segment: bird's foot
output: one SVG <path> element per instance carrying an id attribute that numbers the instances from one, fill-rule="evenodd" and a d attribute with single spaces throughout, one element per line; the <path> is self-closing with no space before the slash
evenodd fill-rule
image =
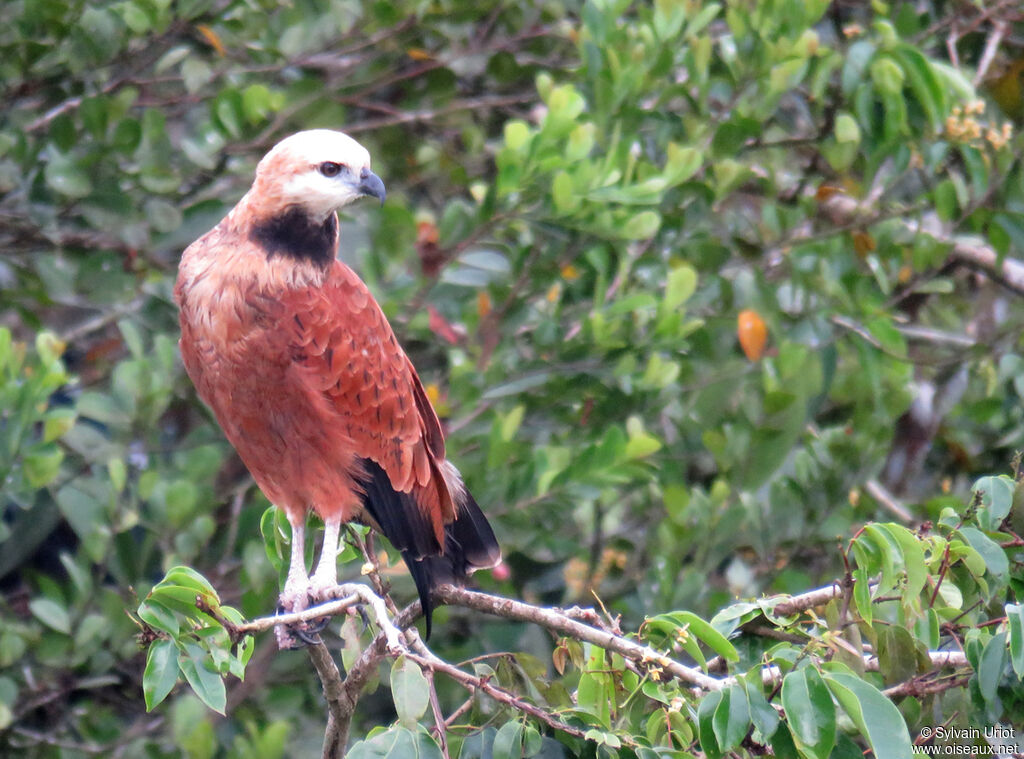
<path id="1" fill-rule="evenodd" d="M 334 599 L 338 597 L 338 587 L 336 574 L 332 575 L 326 573 L 314 572 L 310 579 L 309 585 L 307 590 L 311 605 L 321 604 Z"/>
<path id="2" fill-rule="evenodd" d="M 280 650 L 296 649 L 306 645 L 315 645 L 320 642 L 319 634 L 331 620 L 328 616 L 316 619 L 300 621 L 276 626 L 275 632 Z M 279 598 L 277 614 L 301 612 L 310 607 L 311 603 L 319 602 L 314 592 L 312 583 L 287 583 Z"/>
<path id="3" fill-rule="evenodd" d="M 321 642 L 319 635 L 327 626 L 331 620 L 329 616 L 294 623 L 278 625 L 275 629 L 276 636 L 280 650 L 298 649 L 304 646 L 315 645 Z M 277 610 L 278 614 L 286 612 L 280 605 Z"/>

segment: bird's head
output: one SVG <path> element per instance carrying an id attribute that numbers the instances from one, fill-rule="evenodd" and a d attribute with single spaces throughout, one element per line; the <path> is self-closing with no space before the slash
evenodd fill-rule
<path id="1" fill-rule="evenodd" d="M 258 187 L 264 198 L 283 208 L 299 208 L 314 219 L 321 220 L 362 196 L 374 196 L 383 203 L 387 192 L 380 178 L 370 170 L 370 157 L 368 151 L 352 138 L 341 132 L 324 129 L 297 132 L 280 142 L 258 163 L 254 187 Z"/>

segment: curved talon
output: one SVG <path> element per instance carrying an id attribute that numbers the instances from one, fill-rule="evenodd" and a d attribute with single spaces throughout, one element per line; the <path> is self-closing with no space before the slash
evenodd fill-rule
<path id="1" fill-rule="evenodd" d="M 294 634 L 301 642 L 308 646 L 313 646 L 318 644 L 322 641 L 319 636 L 319 631 L 323 629 L 326 625 L 326 624 L 320 626 L 318 630 L 312 632 L 298 628 L 291 628 L 290 632 Z"/>
<path id="2" fill-rule="evenodd" d="M 353 607 L 358 613 L 363 624 L 363 628 L 362 632 L 365 633 L 367 629 L 369 629 L 371 625 L 371 620 L 365 608 L 365 604 L 359 603 Z"/>
<path id="3" fill-rule="evenodd" d="M 319 635 L 329 624 L 331 619 L 328 615 L 314 620 L 282 626 L 294 644 L 289 646 L 289 650 L 294 650 L 300 648 L 304 645 L 316 645 L 321 642 Z M 286 610 L 279 603 L 274 614 L 280 614 Z"/>

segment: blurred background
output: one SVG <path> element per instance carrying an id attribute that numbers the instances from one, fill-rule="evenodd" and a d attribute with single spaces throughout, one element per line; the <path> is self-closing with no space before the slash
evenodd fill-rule
<path id="1" fill-rule="evenodd" d="M 904 2 L 593 0 L 582 2 L 270 0 L 6 0 L 0 17 L 0 755 L 32 757 L 310 756 L 319 750 L 323 727 L 321 692 L 304 652 L 278 652 L 270 636 L 260 638 L 245 682 L 229 681 L 227 718 L 208 712 L 186 687 L 148 715 L 140 694 L 145 657 L 129 614 L 170 566 L 192 565 L 249 618 L 272 613 L 280 581 L 259 529 L 267 505 L 183 374 L 171 288 L 181 250 L 217 222 L 249 186 L 257 160 L 279 139 L 302 128 L 341 128 L 366 145 L 389 191 L 386 205 L 360 204 L 343 217 L 340 256 L 365 278 L 420 372 L 447 430 L 450 452 L 500 537 L 508 571 L 476 575 L 483 589 L 543 604 L 603 603 L 634 629 L 647 615 L 680 608 L 708 616 L 734 598 L 810 589 L 843 573 L 840 546 L 870 518 L 915 525 L 964 500 L 978 474 L 1009 472 L 1024 430 L 1023 277 L 1013 258 L 1024 256 L 1023 19 L 1018 3 Z M 553 641 L 544 631 L 443 607 L 436 615 L 433 648 L 452 662 L 485 651 L 528 651 L 549 662 Z M 354 734 L 395 719 L 386 687 L 363 701 Z M 415 597 L 411 581 L 393 554 L 388 575 L 401 602 Z M 360 559 L 342 570 L 357 578 Z"/>

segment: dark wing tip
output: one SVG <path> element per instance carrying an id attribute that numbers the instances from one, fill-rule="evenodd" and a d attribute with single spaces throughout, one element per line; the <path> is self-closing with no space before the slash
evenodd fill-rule
<path id="1" fill-rule="evenodd" d="M 442 584 L 462 585 L 469 575 L 476 570 L 496 566 L 501 560 L 501 550 L 488 520 L 467 490 L 459 494 L 455 520 L 445 526 L 445 543 L 443 551 L 437 543 L 432 526 L 411 495 L 395 490 L 386 472 L 372 460 L 362 460 L 367 475 L 363 505 L 381 531 L 401 553 L 416 586 L 426 623 L 425 639 L 429 640 L 432 628 L 432 590 Z"/>

